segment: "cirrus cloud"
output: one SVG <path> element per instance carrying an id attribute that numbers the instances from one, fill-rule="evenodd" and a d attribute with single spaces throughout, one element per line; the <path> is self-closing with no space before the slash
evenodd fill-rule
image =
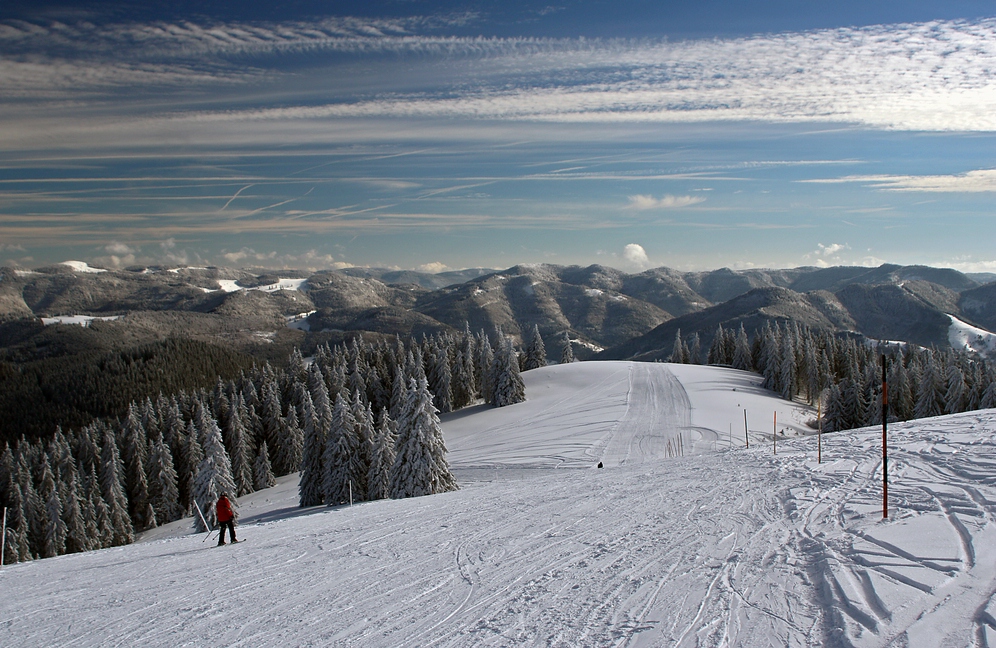
<path id="1" fill-rule="evenodd" d="M 704 202 L 706 198 L 686 195 L 680 196 L 666 194 L 658 198 L 651 195 L 638 194 L 629 196 L 629 208 L 637 210 L 666 209 L 670 209 L 681 208 Z"/>

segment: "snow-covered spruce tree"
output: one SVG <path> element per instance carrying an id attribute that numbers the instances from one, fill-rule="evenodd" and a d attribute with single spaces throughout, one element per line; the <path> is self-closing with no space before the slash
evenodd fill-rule
<path id="1" fill-rule="evenodd" d="M 390 418 L 385 407 L 380 414 L 378 423 L 374 433 L 372 453 L 368 475 L 368 499 L 373 500 L 389 497 L 390 477 L 395 459 L 395 438 L 394 423 Z"/>
<path id="2" fill-rule="evenodd" d="M 685 358 L 687 355 L 687 351 L 682 341 L 680 328 L 676 332 L 672 348 L 672 351 L 667 362 L 680 364 L 685 362 Z"/>
<path id="3" fill-rule="evenodd" d="M 183 510 L 181 506 L 178 485 L 178 479 L 170 451 L 162 437 L 153 442 L 148 464 L 150 502 L 154 510 L 157 521 L 162 524 L 174 521 L 182 516 Z"/>
<path id="4" fill-rule="evenodd" d="M 567 364 L 575 362 L 575 357 L 573 352 L 572 341 L 571 342 L 569 331 L 565 330 L 562 343 L 560 364 Z"/>
<path id="5" fill-rule="evenodd" d="M 432 398 L 424 379 L 417 382 L 412 378 L 408 392 L 408 405 L 403 419 L 398 422 L 398 436 L 395 446 L 396 458 L 392 469 L 388 492 L 391 498 L 415 497 L 454 490 L 458 488 L 455 480 L 450 472 L 446 456 L 446 450 L 436 411 L 432 403 Z"/>
<path id="6" fill-rule="evenodd" d="M 123 469 L 114 437 L 110 430 L 106 430 L 102 447 L 100 481 L 102 495 L 107 507 L 112 533 L 111 546 L 119 546 L 133 542 L 133 526 L 127 510 L 127 501 L 121 481 L 120 474 Z"/>
<path id="7" fill-rule="evenodd" d="M 491 403 L 497 407 L 501 407 L 525 401 L 525 390 L 523 381 L 519 371 L 518 358 L 511 337 L 504 336 L 500 339 L 498 352 L 495 356 L 493 368 L 494 382 L 494 389 Z"/>
<path id="8" fill-rule="evenodd" d="M 325 470 L 323 484 L 323 492 L 326 505 L 337 505 L 349 502 L 351 496 L 354 501 L 362 500 L 366 482 L 366 472 L 362 467 L 360 442 L 356 432 L 356 423 L 351 408 L 340 392 L 336 397 L 332 413 L 332 422 L 331 431 L 327 440 L 323 460 Z"/>
<path id="9" fill-rule="evenodd" d="M 44 465 L 39 495 L 44 503 L 45 510 L 44 519 L 44 536 L 40 554 L 42 558 L 54 557 L 65 553 L 66 526 L 62 516 L 62 505 L 52 472 L 47 461 Z"/>
<path id="10" fill-rule="evenodd" d="M 430 358 L 430 371 L 427 377 L 434 397 L 434 404 L 439 412 L 445 413 L 453 410 L 452 385 L 452 375 L 449 362 L 449 355 L 446 347 L 441 344 L 432 351 Z"/>
<path id="11" fill-rule="evenodd" d="M 478 356 L 477 360 L 480 374 L 480 388 L 482 397 L 487 404 L 493 404 L 493 400 L 495 385 L 495 378 L 494 371 L 495 357 L 487 335 L 482 331 L 480 334 L 480 341 L 478 345 Z"/>
<path id="12" fill-rule="evenodd" d="M 149 499 L 145 465 L 147 458 L 147 438 L 137 406 L 133 402 L 122 425 L 123 455 L 125 470 L 125 484 L 129 505 L 128 510 L 136 530 L 144 530 L 155 526 L 155 519 L 148 519 Z"/>
<path id="13" fill-rule="evenodd" d="M 209 525 L 213 528 L 216 523 L 215 503 L 221 494 L 226 494 L 232 499 L 233 505 L 237 504 L 234 498 L 235 486 L 232 476 L 230 460 L 224 446 L 221 433 L 217 423 L 205 406 L 197 407 L 196 418 L 199 435 L 203 440 L 204 457 L 199 465 L 193 484 L 193 498 Z M 199 515 L 194 515 L 194 528 L 200 532 L 208 531 L 204 527 Z"/>
<path id="14" fill-rule="evenodd" d="M 948 414 L 959 413 L 965 410 L 968 391 L 963 372 L 956 361 L 950 361 L 946 370 L 946 381 L 944 413 Z"/>
<path id="15" fill-rule="evenodd" d="M 526 346 L 524 364 L 523 369 L 527 371 L 538 368 L 543 367 L 547 365 L 547 355 L 544 343 L 537 324 L 533 325 L 530 338 Z"/>
<path id="16" fill-rule="evenodd" d="M 285 441 L 279 447 L 280 454 L 277 466 L 274 470 L 275 475 L 283 475 L 296 472 L 300 469 L 304 443 L 304 433 L 299 420 L 296 407 L 290 406 L 287 415 L 283 420 L 282 427 Z"/>
<path id="17" fill-rule="evenodd" d="M 269 458 L 267 445 L 265 441 L 260 444 L 260 448 L 254 463 L 254 486 L 255 490 L 260 490 L 265 488 L 269 488 L 276 485 L 276 481 L 272 471 L 271 464 Z"/>
<path id="18" fill-rule="evenodd" d="M 754 370 L 750 345 L 746 332 L 742 322 L 736 334 L 734 352 L 732 360 L 732 364 L 733 368 L 745 371 L 752 371 Z"/>
<path id="19" fill-rule="evenodd" d="M 914 417 L 918 419 L 936 416 L 944 414 L 944 397 L 945 385 L 939 374 L 935 359 L 931 356 L 927 356 L 923 371 L 918 385 L 916 401 L 914 408 Z"/>
<path id="20" fill-rule="evenodd" d="M 81 490 L 76 469 L 72 468 L 65 482 L 65 492 L 61 495 L 62 505 L 62 516 L 66 532 L 64 553 L 75 553 L 85 551 L 90 548 L 90 539 L 84 514 L 85 507 L 83 506 Z"/>
<path id="21" fill-rule="evenodd" d="M 304 507 L 316 506 L 324 503 L 324 495 L 322 484 L 324 475 L 323 466 L 323 456 L 326 440 L 324 431 L 316 420 L 310 393 L 305 389 L 299 403 L 302 409 L 302 420 L 304 428 L 304 444 L 302 456 L 301 473 L 299 484 L 299 506 Z"/>
<path id="22" fill-rule="evenodd" d="M 8 509 L 8 522 L 4 560 L 5 564 L 11 564 L 15 562 L 24 562 L 32 559 L 31 551 L 28 536 L 28 523 L 24 507 L 24 503 L 20 485 L 11 480 L 7 503 Z"/>
<path id="23" fill-rule="evenodd" d="M 232 476 L 235 486 L 234 496 L 239 497 L 253 492 L 252 457 L 248 435 L 245 423 L 249 417 L 249 413 L 241 394 L 236 394 L 230 405 L 230 409 L 226 424 L 224 437 L 227 443 L 228 451 L 231 462 Z"/>

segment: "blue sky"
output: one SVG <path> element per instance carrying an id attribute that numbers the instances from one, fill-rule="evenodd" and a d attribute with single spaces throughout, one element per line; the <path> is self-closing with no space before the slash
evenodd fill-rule
<path id="1" fill-rule="evenodd" d="M 992 233 L 996 186 L 996 15 L 990 2 L 560 2 L 288 2 L 243 6 L 207 2 L 117 3 L 12 2 L 0 11 L 0 263 L 31 267 L 75 258 L 98 265 L 171 264 L 321 268 L 360 264 L 432 270 L 538 262 L 609 265 L 632 271 L 660 265 L 690 269 L 919 262 L 969 271 L 996 271 Z"/>

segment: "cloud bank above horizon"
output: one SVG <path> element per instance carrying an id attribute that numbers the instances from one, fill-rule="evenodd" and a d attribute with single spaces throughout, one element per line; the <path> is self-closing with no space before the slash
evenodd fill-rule
<path id="1" fill-rule="evenodd" d="M 425 15 L 325 16 L 318 19 L 96 18 L 92 15 L 0 19 L 0 260 L 28 265 L 78 257 L 113 265 L 154 261 L 451 268 L 531 262 L 592 263 L 606 253 L 631 269 L 657 263 L 688 269 L 888 261 L 989 268 L 996 258 L 976 237 L 960 242 L 954 231 L 984 230 L 992 213 L 988 195 L 996 188 L 996 17 L 918 21 L 673 39 L 647 36 L 577 37 L 498 34 L 486 13 L 420 5 Z M 826 253 L 827 227 L 851 243 Z"/>

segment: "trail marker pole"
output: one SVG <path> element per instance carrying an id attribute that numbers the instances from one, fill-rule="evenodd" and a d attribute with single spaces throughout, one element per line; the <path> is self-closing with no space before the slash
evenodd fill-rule
<path id="1" fill-rule="evenodd" d="M 350 479 L 348 482 L 349 498 L 349 502 L 350 508 L 353 504 L 352 483 Z"/>
<path id="2" fill-rule="evenodd" d="M 882 452 L 883 474 L 883 519 L 888 519 L 888 484 L 887 467 L 888 463 L 887 450 L 887 425 L 888 403 L 887 380 L 886 374 L 887 364 L 887 360 L 884 352 L 882 355 Z"/>
<path id="3" fill-rule="evenodd" d="M 745 446 L 749 449 L 748 425 L 747 412 L 745 408 L 744 412 L 745 430 Z"/>
<path id="4" fill-rule="evenodd" d="M 0 535 L 0 567 L 2 567 L 4 563 L 5 556 L 6 534 L 7 507 L 4 507 L 3 512 L 2 535 Z"/>
<path id="5" fill-rule="evenodd" d="M 773 416 L 773 454 L 777 455 L 777 411 L 774 411 Z"/>

